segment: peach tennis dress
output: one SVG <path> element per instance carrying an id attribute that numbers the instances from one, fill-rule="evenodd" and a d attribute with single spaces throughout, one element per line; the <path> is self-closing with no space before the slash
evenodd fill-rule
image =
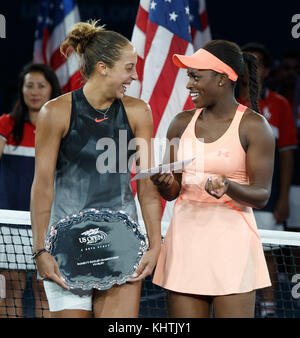
<path id="1" fill-rule="evenodd" d="M 268 271 L 252 208 L 241 204 L 225 195 L 218 200 L 208 194 L 204 188 L 207 178 L 225 174 L 231 180 L 241 184 L 248 184 L 248 178 L 246 170 L 246 154 L 240 142 L 239 133 L 239 125 L 244 112 L 248 108 L 239 104 L 235 115 L 227 131 L 213 143 L 204 143 L 197 139 L 195 133 L 195 124 L 202 110 L 198 109 L 181 137 L 178 152 L 178 160 L 198 157 L 182 171 L 182 189 L 174 207 L 172 220 L 167 232 L 154 275 L 153 283 L 170 290 L 183 293 L 203 295 L 224 295 L 248 292 L 271 285 Z"/>

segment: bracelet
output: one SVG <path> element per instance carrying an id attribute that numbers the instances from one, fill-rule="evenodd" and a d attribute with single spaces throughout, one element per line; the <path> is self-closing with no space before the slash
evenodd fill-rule
<path id="1" fill-rule="evenodd" d="M 32 258 L 35 259 L 40 255 L 45 252 L 46 252 L 48 251 L 44 248 L 36 251 L 32 254 Z"/>

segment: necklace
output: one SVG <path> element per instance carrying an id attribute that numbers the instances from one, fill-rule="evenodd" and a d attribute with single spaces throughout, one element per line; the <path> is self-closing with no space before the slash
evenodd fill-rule
<path id="1" fill-rule="evenodd" d="M 110 105 L 104 112 L 98 109 L 95 109 L 97 112 L 103 114 L 103 118 L 101 119 L 95 118 L 95 122 L 99 123 L 103 121 L 108 119 L 107 115 L 111 107 Z"/>

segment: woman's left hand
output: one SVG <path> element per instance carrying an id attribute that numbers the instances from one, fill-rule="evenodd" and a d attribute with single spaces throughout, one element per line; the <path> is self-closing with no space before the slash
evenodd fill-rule
<path id="1" fill-rule="evenodd" d="M 153 248 L 148 250 L 143 256 L 138 267 L 133 274 L 131 279 L 127 280 L 127 282 L 135 282 L 143 279 L 152 274 L 154 268 L 157 262 L 160 251 L 160 247 L 158 248 Z"/>
<path id="2" fill-rule="evenodd" d="M 207 180 L 205 187 L 205 189 L 209 194 L 217 199 L 219 199 L 227 192 L 229 184 L 229 180 L 225 177 L 227 176 L 221 175 L 223 176 L 218 176 L 213 178 L 209 177 Z"/>

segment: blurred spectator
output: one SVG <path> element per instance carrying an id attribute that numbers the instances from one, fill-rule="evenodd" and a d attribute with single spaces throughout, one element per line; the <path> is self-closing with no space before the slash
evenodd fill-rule
<path id="1" fill-rule="evenodd" d="M 296 51 L 289 51 L 284 54 L 280 62 L 277 73 L 277 91 L 288 100 L 292 109 L 297 129 L 298 145 L 300 144 L 300 53 Z M 290 191 L 290 216 L 287 221 L 287 229 L 291 231 L 300 231 L 300 151 L 299 146 L 294 153 L 294 166 L 292 184 Z"/>
<path id="2" fill-rule="evenodd" d="M 19 77 L 18 96 L 15 104 L 11 113 L 1 115 L 0 120 L 0 209 L 5 209 L 29 211 L 30 207 L 30 194 L 34 171 L 35 124 L 40 108 L 49 100 L 56 97 L 62 93 L 55 73 L 49 66 L 42 64 L 31 64 L 25 66 Z M 6 299 L 0 300 L 0 317 L 23 317 L 22 297 L 26 286 L 26 271 L 18 269 L 17 253 L 8 256 L 10 261 L 7 261 L 6 255 L 2 254 L 0 258 L 0 269 L 9 267 L 7 271 L 0 270 L 1 274 L 5 276 L 6 282 Z M 36 302 L 46 299 L 44 293 L 41 283 L 34 279 L 33 282 L 33 287 L 35 294 Z M 25 265 L 32 269 L 36 269 L 32 261 Z M 42 315 L 41 311 L 36 311 L 36 316 L 40 317 Z M 43 307 L 47 308 L 47 302 L 43 301 Z M 5 237 L 0 241 L 5 244 Z"/>
<path id="3" fill-rule="evenodd" d="M 289 102 L 293 110 L 294 115 L 296 119 L 296 124 L 297 128 L 300 128 L 300 103 L 299 86 L 297 89 L 297 85 L 299 85 L 300 69 L 300 53 L 297 51 L 290 51 L 285 53 L 281 59 L 278 69 L 277 74 L 277 91 L 286 98 Z"/>
<path id="4" fill-rule="evenodd" d="M 291 108 L 289 102 L 282 96 L 266 87 L 265 80 L 269 74 L 271 68 L 272 60 L 271 56 L 265 47 L 256 43 L 249 43 L 241 49 L 253 55 L 257 58 L 257 64 L 258 82 L 260 97 L 258 103 L 260 111 L 268 121 L 272 128 L 276 139 L 276 148 L 273 179 L 271 195 L 268 203 L 265 208 L 254 212 L 257 223 L 259 229 L 272 230 L 284 230 L 284 225 L 289 216 L 289 192 L 291 183 L 293 166 L 293 152 L 297 145 L 297 140 L 295 127 Z M 275 314 L 274 293 L 275 285 L 277 280 L 277 275 L 275 263 L 272 257 L 266 255 L 268 265 L 273 286 L 264 290 L 263 294 L 265 302 L 262 304 L 262 316 L 271 316 Z M 251 107 L 248 95 L 248 90 L 247 75 L 239 81 L 239 96 L 238 101 L 243 104 Z"/>

